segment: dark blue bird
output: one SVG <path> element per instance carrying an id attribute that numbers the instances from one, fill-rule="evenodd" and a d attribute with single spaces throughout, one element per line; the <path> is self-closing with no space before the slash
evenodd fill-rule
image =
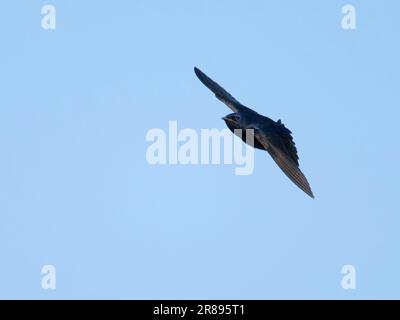
<path id="1" fill-rule="evenodd" d="M 195 66 L 194 71 L 201 82 L 214 93 L 216 97 L 227 105 L 232 111 L 234 112 L 222 118 L 233 133 L 235 129 L 245 130 L 250 128 L 254 134 L 254 141 L 251 145 L 256 148 L 266 150 L 281 169 L 289 178 L 293 182 L 302 190 L 311 197 L 315 198 L 306 178 L 300 169 L 298 159 L 297 150 L 291 134 L 291 131 L 285 127 L 281 120 L 275 121 L 256 112 L 240 103 L 229 93 Z M 248 143 L 245 134 L 239 135 L 245 143 Z"/>

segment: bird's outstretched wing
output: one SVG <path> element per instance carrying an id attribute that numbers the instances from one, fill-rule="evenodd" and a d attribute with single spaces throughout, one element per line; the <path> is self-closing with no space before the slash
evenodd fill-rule
<path id="1" fill-rule="evenodd" d="M 238 112 L 242 110 L 247 108 L 244 106 L 238 101 L 229 93 L 217 83 L 211 79 L 199 69 L 196 66 L 194 69 L 195 73 L 201 82 L 214 93 L 216 97 L 224 103 L 234 112 Z"/>
<path id="2" fill-rule="evenodd" d="M 269 153 L 273 159 L 280 168 L 289 178 L 293 182 L 302 190 L 311 197 L 314 198 L 314 196 L 310 186 L 306 178 L 300 169 L 298 165 L 297 158 L 297 152 L 294 160 L 291 155 L 288 151 L 286 145 L 288 142 L 287 137 L 282 137 L 279 133 L 269 134 L 265 134 L 261 128 L 261 130 L 257 129 L 254 132 L 256 138 L 265 148 Z"/>

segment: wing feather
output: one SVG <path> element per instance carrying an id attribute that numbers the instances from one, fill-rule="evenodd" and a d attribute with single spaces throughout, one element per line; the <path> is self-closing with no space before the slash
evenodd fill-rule
<path id="1" fill-rule="evenodd" d="M 294 160 L 279 148 L 278 144 L 279 143 L 272 141 L 276 139 L 268 139 L 266 135 L 261 131 L 255 129 L 255 136 L 258 141 L 262 144 L 269 153 L 273 159 L 280 168 L 290 180 L 294 183 L 302 190 L 311 197 L 314 198 L 314 196 L 310 186 L 306 178 Z"/>
<path id="2" fill-rule="evenodd" d="M 213 92 L 218 99 L 224 103 L 234 112 L 238 112 L 246 108 L 246 109 L 248 109 L 244 106 L 238 101 L 228 92 L 217 83 L 210 78 L 199 69 L 196 66 L 194 69 L 195 73 L 201 82 L 209 89 Z"/>

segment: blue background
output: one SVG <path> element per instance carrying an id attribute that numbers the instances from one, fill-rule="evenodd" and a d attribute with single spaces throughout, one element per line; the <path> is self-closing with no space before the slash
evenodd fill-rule
<path id="1" fill-rule="evenodd" d="M 85 298 L 187 299 L 196 298 L 254 299 L 297 298 L 400 298 L 399 217 L 399 168 L 400 155 L 398 139 L 400 53 L 399 36 L 399 1 L 227 1 L 54 1 L 2 1 L 0 25 L 1 48 L 0 97 L 0 298 L 36 298 L 40 299 Z M 255 170 L 251 176 L 234 176 L 234 165 L 150 166 L 146 160 L 146 132 L 153 127 L 167 130 L 169 120 L 178 120 L 178 128 L 226 128 L 221 117 L 231 112 L 196 79 L 193 70 L 195 64 L 215 79 L 243 103 L 276 120 L 280 118 L 293 132 L 301 160 L 301 167 L 311 183 L 316 199 L 309 198 L 288 180 L 265 152 L 256 151 Z M 57 30 L 47 32 L 41 28 L 41 6 L 50 3 L 57 9 Z M 350 3 L 357 8 L 357 30 L 346 31 L 341 28 L 341 7 Z M 41 267 L 50 263 L 57 268 L 57 290 L 42 290 Z M 341 269 L 344 264 L 353 264 L 357 271 L 357 290 L 343 290 Z"/>

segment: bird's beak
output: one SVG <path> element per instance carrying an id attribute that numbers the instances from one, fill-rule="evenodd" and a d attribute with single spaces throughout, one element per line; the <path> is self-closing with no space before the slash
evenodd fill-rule
<path id="1" fill-rule="evenodd" d="M 235 124 L 237 122 L 231 118 L 227 117 L 223 117 L 222 120 L 223 120 L 227 123 Z"/>

